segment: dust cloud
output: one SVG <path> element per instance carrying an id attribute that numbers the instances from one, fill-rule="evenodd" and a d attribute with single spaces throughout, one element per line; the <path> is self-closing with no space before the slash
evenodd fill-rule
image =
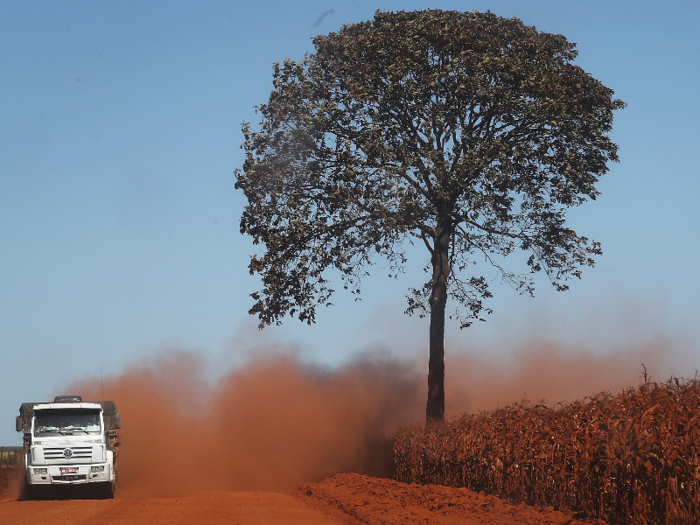
<path id="1" fill-rule="evenodd" d="M 555 341 L 532 341 L 521 344 L 511 356 L 489 359 L 490 353 L 482 350 L 479 354 L 462 352 L 449 357 L 446 367 L 446 411 L 447 417 L 493 409 L 524 400 L 545 404 L 551 407 L 560 402 L 571 402 L 606 391 L 616 395 L 628 387 L 636 387 L 643 381 L 644 365 L 651 380 L 666 381 L 672 373 L 680 374 L 683 367 L 673 360 L 682 357 L 683 351 L 679 341 L 669 338 L 660 339 L 601 354 L 580 346 L 571 346 Z M 686 366 L 685 373 L 694 374 L 693 370 L 688 371 Z"/>
<path id="2" fill-rule="evenodd" d="M 332 370 L 303 364 L 296 356 L 277 355 L 248 363 L 212 384 L 205 379 L 206 360 L 201 354 L 173 351 L 127 370 L 118 377 L 83 381 L 68 388 L 88 399 L 108 398 L 115 401 L 122 417 L 121 444 L 118 460 L 119 492 L 122 496 L 181 495 L 203 490 L 220 489 L 243 490 L 285 490 L 307 481 L 319 481 L 340 472 L 352 471 L 376 475 L 387 475 L 391 460 L 391 438 L 396 428 L 421 418 L 419 377 L 413 367 L 391 359 L 362 359 Z"/>
<path id="3" fill-rule="evenodd" d="M 410 360 L 376 352 L 334 369 L 308 364 L 293 353 L 271 353 L 236 366 L 213 382 L 209 369 L 221 366 L 197 351 L 166 351 L 124 370 L 119 376 L 89 379 L 72 384 L 64 392 L 80 394 L 85 399 L 113 399 L 122 414 L 121 444 L 118 461 L 119 496 L 178 496 L 206 490 L 288 490 L 304 482 L 319 481 L 340 472 L 351 471 L 373 475 L 387 475 L 390 470 L 392 438 L 397 428 L 423 419 L 426 394 L 427 354 Z M 523 399 L 548 402 L 571 401 L 606 390 L 616 393 L 627 387 L 638 385 L 642 362 L 652 371 L 662 370 L 667 359 L 663 342 L 601 356 L 583 348 L 570 348 L 555 342 L 523 343 L 513 355 L 489 360 L 484 349 L 478 354 L 462 352 L 447 355 L 446 400 L 448 417 L 504 406 Z"/>

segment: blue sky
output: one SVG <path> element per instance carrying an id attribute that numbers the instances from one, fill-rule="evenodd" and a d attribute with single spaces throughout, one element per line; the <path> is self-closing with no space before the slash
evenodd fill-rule
<path id="1" fill-rule="evenodd" d="M 13 418 L 21 401 L 46 399 L 64 385 L 82 377 L 114 374 L 143 357 L 171 347 L 201 350 L 216 363 L 234 359 L 239 349 L 271 341 L 295 347 L 307 359 L 333 366 L 364 350 L 384 348 L 399 356 L 427 348 L 427 323 L 403 316 L 405 290 L 420 278 L 421 258 L 397 282 L 387 279 L 381 262 L 367 281 L 360 304 L 341 294 L 310 328 L 293 319 L 259 333 L 247 313 L 257 281 L 248 275 L 247 262 L 255 247 L 237 232 L 244 197 L 233 189 L 233 170 L 243 162 L 241 121 L 258 122 L 252 106 L 265 102 L 271 87 L 272 63 L 312 52 L 311 37 L 372 17 L 375 10 L 445 9 L 490 11 L 566 37 L 579 45 L 578 63 L 629 105 L 616 115 L 613 137 L 620 146 L 620 159 L 600 183 L 601 198 L 571 212 L 570 221 L 577 231 L 603 243 L 604 256 L 567 292 L 559 295 L 542 282 L 535 299 L 521 298 L 505 287 L 495 287 L 494 312 L 488 322 L 462 332 L 450 326 L 448 345 L 497 348 L 504 338 L 544 337 L 588 344 L 599 353 L 659 336 L 680 337 L 687 352 L 683 366 L 692 370 L 700 357 L 698 318 L 700 239 L 698 143 L 700 60 L 700 4 L 693 1 L 650 2 L 476 1 L 333 2 L 25 1 L 0 0 L 0 353 L 3 375 L 0 387 L 0 444 L 18 444 Z"/>

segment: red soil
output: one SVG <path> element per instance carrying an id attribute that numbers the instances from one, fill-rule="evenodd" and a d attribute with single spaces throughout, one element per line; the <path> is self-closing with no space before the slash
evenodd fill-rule
<path id="1" fill-rule="evenodd" d="M 412 485 L 354 474 L 339 474 L 320 483 L 303 485 L 293 493 L 213 491 L 181 497 L 119 497 L 113 500 L 18 501 L 7 492 L 0 496 L 0 522 L 7 525 L 27 525 L 39 523 L 63 524 L 148 525 L 197 523 L 201 525 L 230 524 L 274 524 L 347 525 L 360 524 L 377 525 L 450 524 L 473 525 L 580 525 L 584 523 L 563 512 L 508 504 L 495 497 L 447 487 Z"/>
<path id="2" fill-rule="evenodd" d="M 542 509 L 521 505 L 510 505 L 496 497 L 461 489 L 440 486 L 408 484 L 354 474 L 340 474 L 317 484 L 303 485 L 300 490 L 303 498 L 311 505 L 333 511 L 338 510 L 362 523 L 381 525 L 423 524 L 500 525 L 583 525 L 584 522 L 574 519 L 572 515 L 549 508 Z"/>

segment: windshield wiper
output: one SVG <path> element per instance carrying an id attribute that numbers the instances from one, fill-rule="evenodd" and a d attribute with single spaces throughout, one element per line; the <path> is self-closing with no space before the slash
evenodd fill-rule
<path id="1" fill-rule="evenodd" d="M 57 427 L 52 426 L 49 426 L 45 427 L 40 427 L 34 431 L 38 434 L 49 433 L 53 432 L 60 433 L 60 429 Z"/>
<path id="2" fill-rule="evenodd" d="M 87 433 L 89 432 L 83 427 L 67 426 L 69 427 L 62 427 L 59 431 L 63 436 L 63 432 L 69 432 L 73 433 L 74 432 L 79 432 L 81 431 Z"/>

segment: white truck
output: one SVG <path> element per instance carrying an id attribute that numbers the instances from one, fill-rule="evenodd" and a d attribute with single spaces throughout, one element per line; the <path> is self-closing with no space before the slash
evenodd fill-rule
<path id="1" fill-rule="evenodd" d="M 22 403 L 16 422 L 16 430 L 23 433 L 25 460 L 25 487 L 28 498 L 33 499 L 57 486 L 84 485 L 98 490 L 98 494 L 105 498 L 114 498 L 117 480 L 116 463 L 119 440 L 120 416 L 113 401 L 84 402 L 80 396 L 56 396 L 52 402 L 32 403 Z"/>

